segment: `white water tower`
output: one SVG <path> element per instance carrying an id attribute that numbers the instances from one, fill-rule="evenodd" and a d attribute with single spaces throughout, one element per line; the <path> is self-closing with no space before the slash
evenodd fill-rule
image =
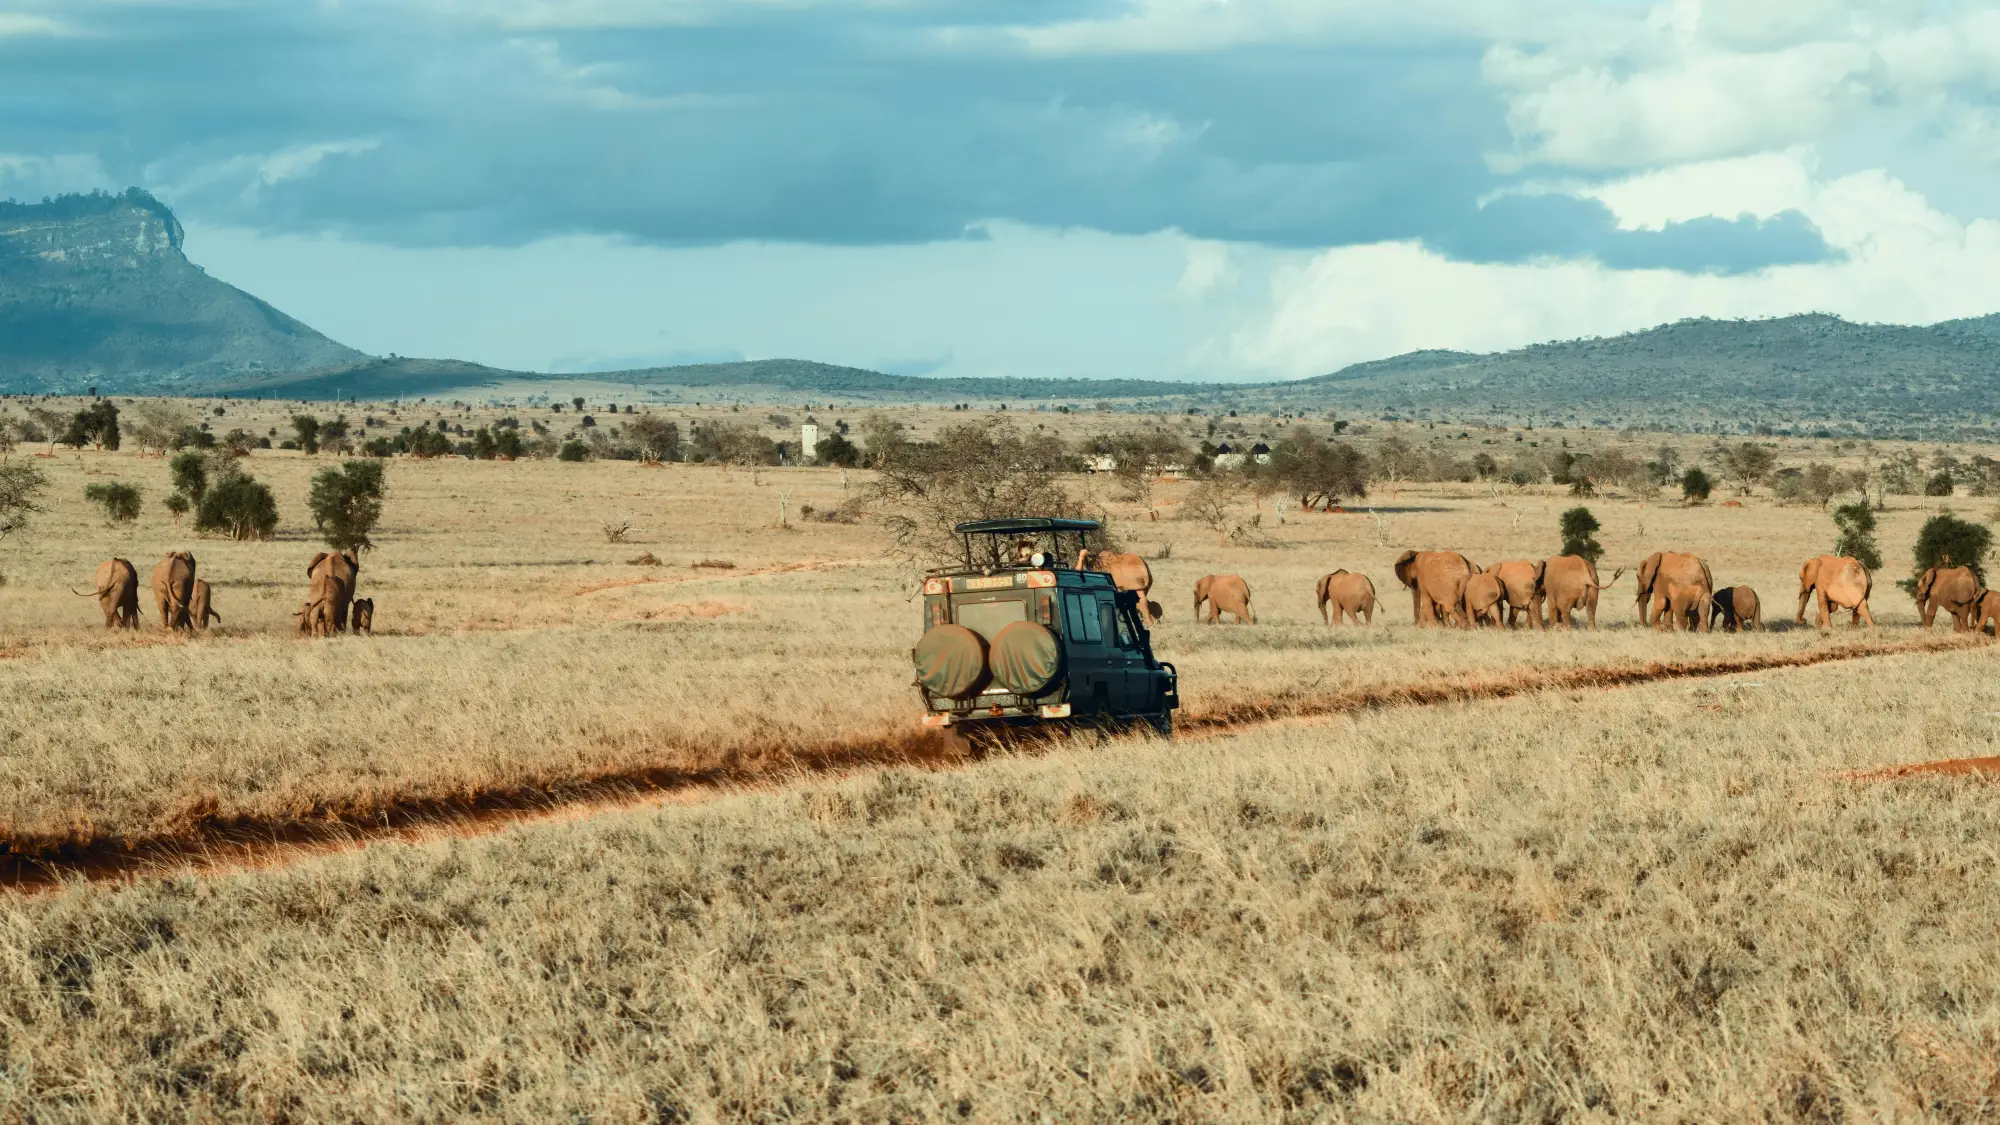
<path id="1" fill-rule="evenodd" d="M 819 426 L 815 423 L 805 423 L 800 426 L 800 460 L 802 464 L 812 462 L 816 455 L 816 446 L 819 439 Z"/>

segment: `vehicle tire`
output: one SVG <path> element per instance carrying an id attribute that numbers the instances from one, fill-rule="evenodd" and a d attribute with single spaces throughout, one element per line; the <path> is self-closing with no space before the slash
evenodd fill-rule
<path id="1" fill-rule="evenodd" d="M 1058 640 L 1047 627 L 1031 621 L 1018 621 L 1006 625 L 994 638 L 988 656 L 988 662 L 995 683 L 1019 695 L 1031 696 L 1044 691 L 1061 670 L 1061 649 Z"/>
<path id="2" fill-rule="evenodd" d="M 957 699 L 966 698 L 976 693 L 987 680 L 986 644 L 980 635 L 962 626 L 944 624 L 935 626 L 925 632 L 913 650 L 918 682 L 932 694 Z"/>
<path id="3" fill-rule="evenodd" d="M 1173 718 L 1171 710 L 1152 716 L 1147 716 L 1147 721 L 1156 735 L 1165 740 L 1171 741 L 1173 737 Z"/>

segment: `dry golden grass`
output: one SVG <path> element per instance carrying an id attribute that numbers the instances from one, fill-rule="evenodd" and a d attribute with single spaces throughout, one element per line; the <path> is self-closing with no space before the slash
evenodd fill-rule
<path id="1" fill-rule="evenodd" d="M 800 520 L 802 506 L 837 507 L 863 475 L 824 470 L 398 460 L 389 467 L 390 501 L 361 585 L 377 602 L 378 637 L 310 642 L 290 633 L 315 538 L 303 521 L 307 477 L 329 459 L 259 452 L 248 467 L 276 489 L 284 521 L 277 541 L 245 544 L 198 539 L 165 518 L 166 464 L 129 453 L 65 452 L 48 460 L 54 509 L 0 552 L 0 650 L 16 655 L 0 675 L 1 832 L 18 847 L 170 836 L 198 823 L 278 820 L 521 787 L 555 789 L 594 777 L 651 771 L 780 771 L 857 740 L 899 738 L 916 715 L 906 655 L 916 631 L 911 568 L 886 559 L 871 527 Z M 1190 716 L 1305 701 L 1376 685 L 1543 668 L 1800 651 L 1828 643 L 1811 630 L 1662 637 L 1637 628 L 1626 577 L 1607 591 L 1597 633 L 1503 634 L 1414 629 L 1388 564 L 1403 546 L 1460 548 L 1482 563 L 1551 553 L 1556 515 L 1574 502 L 1551 491 L 1404 485 L 1374 513 L 1301 514 L 1267 502 L 1262 522 L 1279 549 L 1218 547 L 1210 533 L 1170 517 L 1188 485 L 1163 484 L 1158 524 L 1122 508 L 1126 543 L 1147 553 L 1171 543 L 1172 557 L 1155 563 L 1156 597 L 1169 611 L 1157 647 L 1182 670 Z M 1754 497 L 1740 510 L 1599 500 L 1606 574 L 1664 545 L 1703 552 L 1721 583 L 1752 582 L 1776 625 L 1790 620 L 1797 561 L 1826 549 L 1833 529 L 1818 510 L 1776 508 Z M 104 557 L 125 555 L 145 574 L 159 555 L 182 546 L 195 551 L 225 624 L 186 644 L 161 636 L 149 601 L 137 636 L 102 631 L 93 602 L 70 594 Z M 1384 602 L 1373 628 L 1329 630 L 1319 623 L 1310 592 L 1318 575 L 1338 566 L 1370 573 Z M 1186 605 L 1194 579 L 1207 572 L 1240 572 L 1251 582 L 1262 623 L 1254 628 L 1196 626 Z M 144 484 L 149 504 L 137 526 L 114 530 L 81 500 L 85 483 L 112 478 Z M 1906 635 L 1915 613 L 1884 575 L 1874 604 L 1886 638 Z M 1884 514 L 1881 540 L 1895 559 L 1923 513 L 1901 508 Z M 604 523 L 632 523 L 630 542 L 605 543 Z M 661 568 L 628 565 L 641 552 L 661 558 Z M 735 569 L 694 568 L 710 558 L 736 563 Z M 793 526 L 776 526 L 785 495 Z"/>
<path id="2" fill-rule="evenodd" d="M 0 930 L 8 1066 L 0 1073 L 0 1113 L 43 1120 L 179 1118 L 652 1121 L 765 1119 L 1542 1120 L 1981 1120 L 2000 1093 L 2000 983 L 1987 956 L 2000 936 L 2000 805 L 1990 784 L 1930 781 L 1860 785 L 1835 776 L 1853 764 L 1991 750 L 1995 657 L 1984 651 L 1782 671 L 1745 679 L 1369 714 L 1176 745 L 1133 739 L 933 775 L 905 771 L 461 842 L 381 847 L 272 872 L 17 900 Z"/>
<path id="3" fill-rule="evenodd" d="M 307 476 L 327 460 L 259 452 L 249 468 L 275 487 L 286 523 L 270 544 L 199 541 L 161 516 L 165 464 L 123 453 L 52 457 L 54 510 L 0 549 L 0 831 L 26 845 L 171 837 L 208 822 L 268 825 L 517 787 L 565 793 L 591 778 L 659 771 L 795 782 L 710 802 L 413 847 L 390 845 L 222 878 L 176 877 L 11 899 L 0 913 L 0 1117 L 11 1119 L 717 1120 L 754 1119 L 1981 1119 L 2000 1104 L 1995 791 L 1977 780 L 1853 782 L 1841 770 L 1994 752 L 1994 652 L 1984 647 L 1680 682 L 1202 729 L 1180 742 L 1078 740 L 949 772 L 800 778 L 847 747 L 892 746 L 914 726 L 912 577 L 868 527 L 799 521 L 801 504 L 831 508 L 857 480 L 832 471 L 395 461 L 385 522 L 361 575 L 382 635 L 314 641 L 289 634 L 315 538 L 302 523 Z M 1597 633 L 1415 630 L 1388 565 L 1403 547 L 1462 549 L 1482 563 L 1550 554 L 1564 497 L 1546 491 L 1404 486 L 1370 514 L 1262 513 L 1275 549 L 1230 548 L 1171 516 L 1186 486 L 1166 484 L 1160 524 L 1118 504 L 1128 546 L 1174 551 L 1156 566 L 1160 653 L 1181 667 L 1188 716 L 1230 717 L 1485 681 L 1543 686 L 1598 666 L 1823 655 L 1859 634 L 1659 635 L 1637 628 L 1628 577 L 1608 592 Z M 1703 553 L 1721 582 L 1754 584 L 1774 624 L 1790 620 L 1798 563 L 1833 539 L 1825 514 L 1749 499 L 1743 509 L 1595 500 L 1610 572 L 1664 546 Z M 103 632 L 93 603 L 65 592 L 113 553 L 141 568 L 176 546 L 194 549 L 226 624 L 195 641 Z M 1890 584 L 1924 513 L 1909 503 L 1884 514 L 1875 642 L 1915 640 L 1913 608 Z M 1336 566 L 1370 573 L 1385 604 L 1372 628 L 1327 630 L 1312 608 L 1313 580 Z M 1242 628 L 1191 623 L 1186 592 L 1211 571 L 1245 575 L 1264 623 Z M 142 482 L 150 505 L 136 528 L 111 530 L 81 502 L 86 482 Z M 630 521 L 631 543 L 605 543 L 601 525 Z"/>

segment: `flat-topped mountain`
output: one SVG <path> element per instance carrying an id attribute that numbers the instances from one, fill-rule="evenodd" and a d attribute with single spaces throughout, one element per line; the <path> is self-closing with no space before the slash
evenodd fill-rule
<path id="1" fill-rule="evenodd" d="M 67 196 L 40 204 L 0 203 L 0 391 L 75 390 L 88 383 L 107 391 L 168 393 L 256 373 L 292 372 L 357 361 L 363 354 L 332 341 L 252 296 L 208 276 L 182 254 L 183 228 L 168 208 L 139 189 L 122 193 Z"/>

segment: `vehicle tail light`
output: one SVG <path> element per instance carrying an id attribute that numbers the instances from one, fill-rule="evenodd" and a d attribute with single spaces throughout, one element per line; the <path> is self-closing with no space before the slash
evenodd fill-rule
<path id="1" fill-rule="evenodd" d="M 1067 703 L 1043 705 L 1038 710 L 1041 718 L 1067 718 L 1071 716 L 1071 704 Z"/>
<path id="2" fill-rule="evenodd" d="M 1044 594 L 1037 596 L 1036 601 L 1038 622 L 1044 626 L 1053 626 L 1053 613 L 1054 600 L 1053 595 Z"/>
<path id="3" fill-rule="evenodd" d="M 926 580 L 924 587 L 924 595 L 941 595 L 949 592 L 949 580 L 944 578 L 931 578 Z"/>
<path id="4" fill-rule="evenodd" d="M 1056 586 L 1056 577 L 1054 573 L 1049 571 L 1031 571 L 1026 574 L 1026 587 L 1031 588 L 1052 588 Z"/>
<path id="5" fill-rule="evenodd" d="M 946 623 L 948 613 L 946 604 L 942 602 L 931 604 L 929 617 L 931 626 L 942 625 Z"/>
<path id="6" fill-rule="evenodd" d="M 951 726 L 953 717 L 947 713 L 931 713 L 923 716 L 922 725 L 926 728 L 941 728 Z"/>

